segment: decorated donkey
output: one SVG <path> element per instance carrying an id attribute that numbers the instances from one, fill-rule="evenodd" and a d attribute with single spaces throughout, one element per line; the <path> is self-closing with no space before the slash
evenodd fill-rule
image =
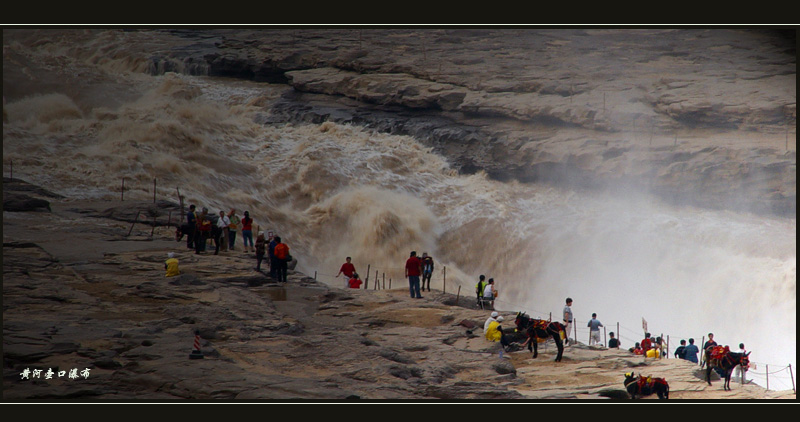
<path id="1" fill-rule="evenodd" d="M 724 381 L 723 386 L 723 390 L 730 390 L 730 382 L 733 369 L 740 364 L 745 372 L 749 366 L 749 352 L 745 353 L 730 352 L 728 346 L 713 346 L 708 348 L 704 351 L 707 364 L 706 375 L 707 385 L 711 385 L 710 375 L 712 368 L 719 368 L 722 373 Z"/>
<path id="2" fill-rule="evenodd" d="M 664 378 L 643 377 L 640 375 L 636 376 L 632 371 L 625 374 L 624 386 L 632 399 L 651 395 L 656 393 L 659 399 L 669 399 L 669 386 L 667 382 Z"/>
<path id="3" fill-rule="evenodd" d="M 533 351 L 533 358 L 538 357 L 538 339 L 546 339 L 551 336 L 556 344 L 558 350 L 555 362 L 561 362 L 564 348 L 562 340 L 566 336 L 565 327 L 561 323 L 532 318 L 523 312 L 518 312 L 515 321 L 516 326 L 518 331 L 524 332 L 527 337 L 528 349 Z"/>

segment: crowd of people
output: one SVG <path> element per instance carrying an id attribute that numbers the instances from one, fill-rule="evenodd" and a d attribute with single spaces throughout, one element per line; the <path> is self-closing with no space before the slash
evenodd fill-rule
<path id="1" fill-rule="evenodd" d="M 668 345 L 662 337 L 658 336 L 653 339 L 649 332 L 645 332 L 643 339 L 627 350 L 632 354 L 657 359 L 665 357 Z M 503 318 L 494 310 L 484 323 L 484 335 L 487 340 L 493 342 L 500 342 L 501 346 L 500 357 L 504 357 L 503 350 L 509 350 L 510 343 L 504 333 L 501 325 Z M 684 339 L 680 340 L 680 345 L 674 352 L 675 358 L 687 360 L 696 364 L 700 363 L 702 367 L 706 362 L 700 362 L 697 355 L 701 351 L 695 343 L 694 338 L 689 338 L 688 342 Z M 597 318 L 597 314 L 592 312 L 592 317 L 586 326 L 590 329 L 589 346 L 596 345 L 602 346 L 600 339 L 600 328 L 604 326 Z M 569 334 L 569 327 L 573 322 L 572 299 L 567 297 L 563 311 L 563 322 L 564 330 Z M 492 283 L 485 281 L 485 276 L 481 274 L 476 290 L 479 302 L 487 294 L 481 295 Z M 609 332 L 610 337 L 607 348 L 612 349 L 619 349 L 621 344 L 614 332 Z M 703 345 L 702 350 L 709 350 L 717 346 L 713 333 L 708 333 L 708 339 Z M 735 371 L 735 379 L 742 381 L 742 371 L 747 370 L 737 366 Z M 747 353 L 744 344 L 740 342 L 738 353 L 743 355 Z M 569 345 L 569 335 L 567 334 L 564 344 Z M 723 376 L 722 369 L 715 367 L 714 369 Z"/>
<path id="2" fill-rule="evenodd" d="M 279 236 L 270 235 L 268 239 L 263 231 L 259 231 L 254 243 L 252 234 L 253 220 L 247 210 L 241 219 L 232 208 L 227 214 L 221 210 L 218 216 L 211 216 L 206 207 L 198 214 L 195 205 L 190 205 L 185 222 L 178 230 L 180 237 L 187 235 L 187 247 L 199 254 L 204 252 L 209 239 L 213 239 L 215 247 L 214 255 L 230 250 L 234 250 L 237 233 L 241 232 L 244 253 L 254 252 L 257 262 L 255 270 L 261 272 L 262 261 L 267 260 L 270 270 L 270 277 L 279 282 L 287 282 L 288 263 L 292 259 L 288 247 Z M 487 304 L 494 311 L 484 324 L 484 333 L 487 340 L 501 342 L 500 357 L 509 344 L 501 325 L 504 319 L 494 309 L 494 300 L 499 296 L 494 279 L 481 274 L 475 288 L 478 305 L 482 310 Z M 405 264 L 405 275 L 409 283 L 409 293 L 412 298 L 422 298 L 421 293 L 427 287 L 430 292 L 430 281 L 434 267 L 433 258 L 424 252 L 421 258 L 412 250 Z M 661 337 L 651 338 L 650 332 L 645 332 L 643 339 L 627 350 L 635 355 L 640 355 L 650 358 L 661 358 L 665 356 L 667 344 Z M 335 277 L 344 276 L 346 288 L 360 289 L 363 283 L 352 261 L 352 257 L 347 256 Z M 699 350 L 693 338 L 680 340 L 680 345 L 674 352 L 674 357 L 697 363 Z M 593 313 L 587 325 L 590 331 L 589 345 L 602 345 L 600 338 L 600 328 L 604 326 L 597 318 L 597 314 Z M 563 311 L 563 328 L 567 334 L 574 320 L 572 309 L 573 299 L 567 297 Z M 179 276 L 178 260 L 171 251 L 165 263 L 166 277 Z M 622 343 L 611 331 L 607 347 L 619 349 Z M 706 350 L 717 345 L 712 332 L 702 348 Z M 745 353 L 744 344 L 739 343 L 739 353 Z M 569 345 L 569 336 L 566 335 L 565 345 Z"/>
<path id="3" fill-rule="evenodd" d="M 253 233 L 254 220 L 246 210 L 241 218 L 233 208 L 227 214 L 224 210 L 219 211 L 219 215 L 212 215 L 205 206 L 198 212 L 197 207 L 192 203 L 186 215 L 186 221 L 176 229 L 176 241 L 180 241 L 186 235 L 186 247 L 199 255 L 206 252 L 209 242 L 213 239 L 214 249 L 214 255 L 224 252 L 237 250 L 236 245 L 237 236 L 241 233 L 242 249 L 245 254 L 254 253 L 256 260 L 255 271 L 262 272 L 262 262 L 266 261 L 270 271 L 270 277 L 279 282 L 287 282 L 289 264 L 293 259 L 289 251 L 289 247 L 282 241 L 281 237 L 270 233 L 268 237 L 264 232 L 259 230 L 254 242 Z M 165 263 L 166 277 L 172 277 L 180 274 L 178 261 L 174 253 L 170 252 Z"/>

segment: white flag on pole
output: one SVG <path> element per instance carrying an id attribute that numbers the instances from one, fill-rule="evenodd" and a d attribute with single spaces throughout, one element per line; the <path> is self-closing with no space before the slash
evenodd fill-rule
<path id="1" fill-rule="evenodd" d="M 647 322 L 643 317 L 642 319 L 642 326 L 644 331 L 647 332 Z"/>

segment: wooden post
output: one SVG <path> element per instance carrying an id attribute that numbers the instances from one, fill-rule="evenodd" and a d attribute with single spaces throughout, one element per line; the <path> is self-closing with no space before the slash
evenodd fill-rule
<path id="1" fill-rule="evenodd" d="M 382 287 L 380 288 L 384 289 L 386 288 L 385 283 L 386 278 L 385 277 L 385 273 L 386 272 L 382 273 Z"/>
<path id="2" fill-rule="evenodd" d="M 314 279 L 316 282 L 317 278 L 317 271 L 315 271 L 314 274 Z"/>
<path id="3" fill-rule="evenodd" d="M 168 226 L 171 226 L 171 209 L 168 213 Z"/>
<path id="4" fill-rule="evenodd" d="M 376 273 L 374 285 L 374 290 L 377 290 L 378 284 L 378 271 L 376 268 Z"/>
<path id="5" fill-rule="evenodd" d="M 124 183 L 125 179 L 123 176 L 122 180 L 121 195 L 121 201 L 125 202 L 124 201 Z"/>
<path id="6" fill-rule="evenodd" d="M 368 268 L 367 273 L 364 284 L 364 289 L 367 289 L 368 287 L 368 282 L 370 274 L 370 265 L 372 264 L 368 264 Z"/>
<path id="7" fill-rule="evenodd" d="M 793 388 L 792 388 L 796 395 L 796 390 L 795 383 L 792 370 L 791 364 L 789 364 L 788 367 L 790 374 L 790 378 L 792 382 Z"/>
<path id="8" fill-rule="evenodd" d="M 154 178 L 154 186 L 153 191 L 154 203 L 156 203 L 156 178 Z"/>
<path id="9" fill-rule="evenodd" d="M 591 345 L 591 330 L 590 328 L 588 335 L 588 339 L 587 344 L 590 345 Z"/>
<path id="10" fill-rule="evenodd" d="M 769 375 L 768 364 L 765 364 L 766 378 L 766 390 L 769 390 Z"/>
<path id="11" fill-rule="evenodd" d="M 461 287 L 459 284 L 458 288 L 456 302 L 456 306 L 458 306 L 460 294 Z"/>
<path id="12" fill-rule="evenodd" d="M 606 346 L 607 348 L 608 342 L 607 344 L 606 332 L 606 328 L 604 325 L 603 330 L 603 335 L 604 343 Z"/>
<path id="13" fill-rule="evenodd" d="M 442 292 L 445 293 L 446 291 L 446 267 L 443 267 L 443 285 Z"/>
<path id="14" fill-rule="evenodd" d="M 574 336 L 576 343 L 577 341 L 577 320 L 575 319 L 573 319 L 574 332 Z"/>
<path id="15" fill-rule="evenodd" d="M 668 359 L 670 354 L 669 353 L 669 335 L 667 335 L 667 339 L 666 344 L 667 345 L 666 350 L 666 358 Z"/>
<path id="16" fill-rule="evenodd" d="M 137 214 L 133 223 L 132 223 L 128 233 L 126 236 L 129 236 L 131 234 L 134 224 L 138 221 L 138 217 L 141 211 L 137 211 Z"/>
<path id="17" fill-rule="evenodd" d="M 702 336 L 701 341 L 701 350 L 700 348 L 701 355 L 700 364 L 701 368 L 703 367 L 705 359 L 705 352 L 703 348 L 702 350 L 702 344 L 703 346 L 705 342 L 704 340 L 704 336 Z"/>
<path id="18" fill-rule="evenodd" d="M 389 278 L 389 288 L 391 291 L 392 278 Z"/>

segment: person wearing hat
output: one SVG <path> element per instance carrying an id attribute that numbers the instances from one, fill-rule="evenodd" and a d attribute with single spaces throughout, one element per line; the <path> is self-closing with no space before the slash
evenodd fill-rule
<path id="1" fill-rule="evenodd" d="M 180 275 L 179 266 L 179 261 L 175 256 L 174 252 L 168 252 L 168 258 L 165 262 L 166 277 L 171 277 Z"/>
<path id="2" fill-rule="evenodd" d="M 256 271 L 261 271 L 261 264 L 263 260 L 266 253 L 266 241 L 265 236 L 263 231 L 259 231 L 255 243 L 255 248 L 257 263 Z"/>
<path id="3" fill-rule="evenodd" d="M 485 336 L 489 341 L 494 342 L 500 342 L 501 348 L 499 355 L 502 359 L 504 357 L 503 353 L 506 347 L 510 346 L 510 343 L 504 334 L 502 328 L 500 324 L 504 321 L 503 317 L 498 315 L 494 321 L 490 322 Z"/>
<path id="4" fill-rule="evenodd" d="M 485 321 L 484 328 L 484 333 L 485 335 L 487 331 L 490 323 L 494 321 L 496 321 L 496 319 L 499 315 L 497 311 L 493 311 L 490 317 Z"/>

